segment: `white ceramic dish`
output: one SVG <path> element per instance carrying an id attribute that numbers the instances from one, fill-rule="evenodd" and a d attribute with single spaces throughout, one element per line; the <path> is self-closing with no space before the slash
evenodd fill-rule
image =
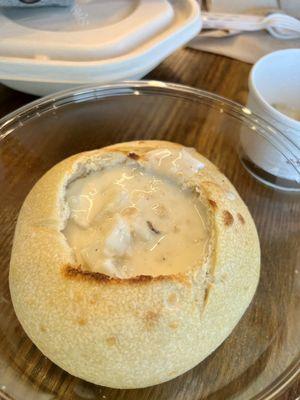
<path id="1" fill-rule="evenodd" d="M 279 111 L 278 108 L 284 108 L 300 114 L 300 49 L 288 49 L 272 53 L 260 59 L 253 67 L 249 79 L 249 90 L 248 105 L 250 109 L 263 117 L 283 132 L 298 148 L 298 152 L 295 156 L 295 162 L 300 165 L 300 120 L 297 120 Z M 272 150 L 267 144 L 262 142 L 258 137 L 252 138 L 242 136 L 242 141 L 244 149 L 250 159 L 270 174 L 289 180 L 294 180 L 298 178 L 293 168 L 281 154 Z"/>
<path id="2" fill-rule="evenodd" d="M 41 15 L 39 22 L 31 22 L 32 28 L 24 26 L 27 22 L 23 19 L 18 32 L 18 36 L 23 32 L 41 42 L 47 50 L 39 54 L 43 47 L 39 46 L 36 52 L 33 48 L 34 40 L 24 39 L 26 45 L 22 51 L 22 38 L 11 40 L 12 48 L 5 44 L 0 45 L 0 81 L 8 86 L 18 90 L 38 95 L 43 95 L 82 84 L 114 82 L 124 79 L 140 79 L 169 55 L 196 35 L 201 27 L 200 12 L 197 0 L 188 0 L 184 2 L 177 0 L 170 2 L 158 0 L 154 2 L 156 15 L 149 19 L 148 14 L 152 12 L 148 1 L 123 0 L 117 3 L 124 8 L 118 11 L 118 21 L 112 11 L 106 10 L 105 16 L 98 17 L 101 28 L 88 30 L 96 26 L 97 18 L 90 12 L 83 12 L 84 5 L 95 8 L 98 2 L 78 0 L 75 3 L 75 12 L 80 14 L 77 18 L 69 16 L 67 28 L 56 19 L 56 25 L 46 24 L 48 31 L 41 30 L 41 25 L 45 16 Z M 96 33 L 102 31 L 106 36 L 102 38 L 96 47 L 93 41 Z M 116 6 L 114 2 L 105 1 L 107 8 L 115 10 Z M 137 25 L 141 26 L 130 29 L 128 33 L 122 34 L 124 27 Z M 116 27 L 120 35 L 117 41 L 111 36 Z M 78 46 L 81 37 L 85 38 L 85 45 Z M 7 29 L 16 23 L 8 22 L 7 14 L 4 20 L 9 25 Z M 74 22 L 74 18 L 84 21 L 78 26 Z M 60 37 L 63 41 L 62 45 L 57 48 L 57 42 Z M 53 44 L 46 41 L 47 36 L 54 39 Z M 49 29 L 61 29 L 61 32 L 54 32 Z M 46 39 L 41 41 L 39 37 L 40 33 Z"/>

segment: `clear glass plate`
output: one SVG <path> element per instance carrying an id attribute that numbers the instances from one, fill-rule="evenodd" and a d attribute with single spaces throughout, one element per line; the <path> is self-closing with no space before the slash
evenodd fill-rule
<path id="1" fill-rule="evenodd" d="M 125 400 L 142 399 L 198 400 L 202 398 L 213 400 L 229 399 L 242 400 L 275 399 L 298 374 L 300 367 L 300 273 L 299 243 L 300 239 L 299 149 L 287 140 L 285 136 L 243 107 L 215 95 L 183 86 L 154 82 L 131 82 L 104 86 L 97 86 L 60 93 L 37 101 L 16 111 L 0 121 L 0 217 L 0 398 L 19 400 L 88 399 Z M 71 376 L 49 361 L 32 343 L 22 329 L 15 316 L 9 295 L 8 275 L 11 246 L 18 211 L 25 197 L 35 182 L 53 165 L 72 154 L 101 147 L 113 143 L 136 139 L 165 139 L 192 146 L 209 159 L 231 180 L 248 206 L 256 223 L 261 243 L 262 259 L 261 279 L 255 298 L 240 322 L 228 339 L 210 356 L 192 370 L 172 381 L 153 387 L 135 390 L 118 390 L 96 386 Z M 278 179 L 264 170 L 264 165 L 256 165 L 247 155 L 247 150 L 239 138 L 245 135 L 255 141 L 258 137 L 273 156 L 277 151 L 292 169 L 293 180 L 283 179 L 278 165 Z"/>

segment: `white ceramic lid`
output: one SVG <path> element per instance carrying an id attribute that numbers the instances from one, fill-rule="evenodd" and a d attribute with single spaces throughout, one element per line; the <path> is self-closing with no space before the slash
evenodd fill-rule
<path id="1" fill-rule="evenodd" d="M 63 23 L 61 10 L 51 10 L 62 18 L 46 20 L 42 8 L 39 12 L 40 18 L 35 18 L 30 14 L 27 23 L 20 13 L 14 14 L 14 21 L 9 20 L 7 12 L 0 8 L 0 23 L 1 39 L 3 39 L 2 21 L 5 22 L 6 39 L 0 41 L 0 82 L 15 89 L 38 95 L 43 95 L 82 84 L 114 82 L 120 80 L 140 79 L 174 51 L 185 44 L 195 36 L 201 28 L 200 8 L 197 0 L 97 0 L 75 0 L 73 10 L 87 10 L 89 24 L 80 22 L 80 18 L 84 19 L 84 12 L 79 18 L 70 13 Z M 86 43 L 79 39 L 66 44 L 68 35 L 86 36 Z M 20 34 L 17 38 L 15 31 L 7 28 L 19 24 L 24 34 L 23 40 Z M 61 38 L 61 43 L 52 44 L 47 38 L 53 38 L 56 34 Z M 95 33 L 107 31 L 105 37 Z M 119 32 L 118 41 L 114 36 L 113 32 Z M 31 28 L 24 26 L 24 24 L 31 24 Z M 92 45 L 87 38 L 94 41 Z M 99 7 L 99 15 L 95 10 Z M 127 27 L 124 31 L 120 26 Z M 110 40 L 106 40 L 110 33 Z M 48 30 L 39 29 L 44 27 Z M 44 40 L 40 39 L 43 34 Z"/>
<path id="2" fill-rule="evenodd" d="M 61 8 L 53 7 L 30 9 L 2 8 L 0 12 L 0 23 L 1 31 L 0 56 L 14 56 L 29 58 L 39 58 L 59 60 L 97 60 L 111 58 L 125 54 L 143 43 L 152 36 L 166 28 L 172 21 L 174 14 L 174 9 L 167 0 L 97 0 L 77 0 L 72 7 Z"/>

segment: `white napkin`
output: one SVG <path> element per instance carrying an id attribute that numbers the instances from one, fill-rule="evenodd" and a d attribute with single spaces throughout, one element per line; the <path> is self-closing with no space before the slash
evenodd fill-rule
<path id="1" fill-rule="evenodd" d="M 277 50 L 289 48 L 300 48 L 300 39 L 286 40 L 280 40 L 273 37 L 265 31 L 249 32 L 227 37 L 215 38 L 201 36 L 201 33 L 188 44 L 189 47 L 213 53 L 220 54 L 246 62 L 250 63 L 254 63 L 264 55 Z M 208 2 L 208 11 L 212 12 L 243 13 L 253 14 L 258 11 L 263 11 L 264 9 L 275 10 L 279 8 L 287 13 L 296 17 L 300 17 L 300 1 L 290 0 L 249 0 L 245 1 L 237 0 L 212 0 Z"/>

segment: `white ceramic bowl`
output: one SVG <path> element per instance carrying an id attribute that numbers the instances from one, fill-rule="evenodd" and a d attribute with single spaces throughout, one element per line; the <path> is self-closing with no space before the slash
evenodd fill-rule
<path id="1" fill-rule="evenodd" d="M 278 108 L 293 111 L 300 115 L 300 49 L 288 49 L 274 52 L 260 59 L 252 68 L 249 79 L 249 90 L 248 105 L 249 109 L 262 116 L 278 129 L 298 147 L 299 151 L 295 156 L 294 162 L 300 165 L 300 120 L 292 118 L 277 109 Z M 248 134 L 247 138 L 242 134 L 241 139 L 244 150 L 252 161 L 257 165 L 272 175 L 289 180 L 297 180 L 297 174 L 295 170 L 279 152 L 273 150 L 267 143 L 262 141 L 259 137 L 251 138 Z"/>

